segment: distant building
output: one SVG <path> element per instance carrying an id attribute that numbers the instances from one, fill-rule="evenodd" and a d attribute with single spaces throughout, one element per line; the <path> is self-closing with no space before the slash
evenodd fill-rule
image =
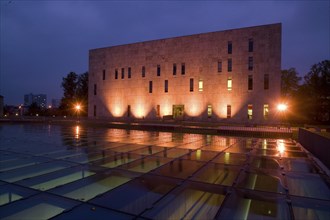
<path id="1" fill-rule="evenodd" d="M 24 95 L 24 106 L 29 106 L 33 103 L 36 103 L 39 107 L 43 109 L 47 108 L 47 95 L 43 94 L 33 94 L 32 93 Z"/>
<path id="2" fill-rule="evenodd" d="M 59 108 L 61 100 L 59 99 L 52 99 L 52 105 L 51 103 L 52 108 Z"/>
<path id="3" fill-rule="evenodd" d="M 281 61 L 281 24 L 270 24 L 261 26 L 251 27 L 157 40 L 90 50 L 89 55 L 89 74 L 88 117 L 93 118 L 106 118 L 126 120 L 130 118 L 145 118 L 149 119 L 166 118 L 182 119 L 186 120 L 249 123 L 269 123 L 278 119 L 276 107 L 280 99 Z"/>

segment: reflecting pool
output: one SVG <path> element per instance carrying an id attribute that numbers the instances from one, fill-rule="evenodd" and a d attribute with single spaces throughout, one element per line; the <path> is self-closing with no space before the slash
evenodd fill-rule
<path id="1" fill-rule="evenodd" d="M 330 219 L 330 179 L 311 155 L 299 144 L 289 139 L 265 139 L 181 133 L 142 131 L 83 126 L 79 125 L 69 126 L 38 124 L 4 124 L 0 125 L 0 219 Z"/>

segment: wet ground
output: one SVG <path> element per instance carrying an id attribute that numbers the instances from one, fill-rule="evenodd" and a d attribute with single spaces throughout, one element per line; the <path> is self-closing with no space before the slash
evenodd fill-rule
<path id="1" fill-rule="evenodd" d="M 73 126 L 18 124 L 0 124 L 0 219 L 130 219 L 134 218 L 145 219 L 330 219 L 330 185 L 329 177 L 300 145 L 289 139 L 264 139 L 178 133 L 127 130 Z"/>

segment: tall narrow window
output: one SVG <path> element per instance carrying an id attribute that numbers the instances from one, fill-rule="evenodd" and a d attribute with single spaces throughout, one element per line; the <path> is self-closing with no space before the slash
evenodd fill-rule
<path id="1" fill-rule="evenodd" d="M 153 88 L 153 84 L 152 81 L 149 81 L 149 93 L 152 93 Z"/>
<path id="2" fill-rule="evenodd" d="M 269 74 L 264 74 L 264 89 L 267 90 L 269 89 Z"/>
<path id="3" fill-rule="evenodd" d="M 164 88 L 166 94 L 168 91 L 168 80 L 165 80 L 165 83 Z"/>
<path id="4" fill-rule="evenodd" d="M 131 113 L 131 106 L 129 104 L 127 107 L 127 117 L 130 117 Z"/>
<path id="5" fill-rule="evenodd" d="M 253 114 L 253 106 L 254 105 L 250 104 L 248 106 L 248 113 L 247 111 L 248 115 L 248 119 L 250 119 L 251 121 Z"/>
<path id="6" fill-rule="evenodd" d="M 124 79 L 124 68 L 122 68 L 121 71 L 121 79 Z"/>
<path id="7" fill-rule="evenodd" d="M 103 80 L 105 80 L 105 76 L 106 72 L 104 68 L 103 70 Z"/>
<path id="8" fill-rule="evenodd" d="M 203 90 L 203 80 L 199 80 L 199 84 L 198 82 L 199 87 L 199 91 L 202 92 Z"/>
<path id="9" fill-rule="evenodd" d="M 142 77 L 145 77 L 145 66 L 142 66 Z"/>
<path id="10" fill-rule="evenodd" d="M 190 78 L 190 92 L 193 92 L 194 90 L 194 79 L 192 78 Z"/>
<path id="11" fill-rule="evenodd" d="M 253 52 L 254 47 L 253 43 L 253 39 L 251 39 L 253 38 L 249 39 L 248 50 L 249 52 Z"/>
<path id="12" fill-rule="evenodd" d="M 227 90 L 230 91 L 232 90 L 232 80 L 230 76 L 227 81 Z"/>
<path id="13" fill-rule="evenodd" d="M 248 75 L 248 90 L 253 90 L 253 76 L 252 75 Z"/>
<path id="14" fill-rule="evenodd" d="M 227 105 L 227 118 L 231 118 L 231 105 Z"/>
<path id="15" fill-rule="evenodd" d="M 94 95 L 97 95 L 97 86 L 98 85 L 94 84 Z"/>
<path id="16" fill-rule="evenodd" d="M 160 65 L 157 65 L 157 76 L 160 76 L 161 72 L 161 68 Z"/>
<path id="17" fill-rule="evenodd" d="M 218 62 L 218 67 L 217 65 L 218 72 L 222 72 L 222 62 L 220 59 Z"/>
<path id="18" fill-rule="evenodd" d="M 177 67 L 175 63 L 173 65 L 173 75 L 176 75 L 177 69 Z"/>
<path id="19" fill-rule="evenodd" d="M 128 78 L 131 78 L 131 67 L 128 67 Z"/>
<path id="20" fill-rule="evenodd" d="M 208 117 L 209 119 L 212 115 L 212 105 L 208 105 L 207 107 L 207 111 Z"/>
<path id="21" fill-rule="evenodd" d="M 253 57 L 249 57 L 248 60 L 248 70 L 252 71 L 253 69 Z"/>
<path id="22" fill-rule="evenodd" d="M 118 79 L 118 71 L 119 70 L 115 69 L 115 79 Z"/>
<path id="23" fill-rule="evenodd" d="M 184 75 L 185 75 L 185 63 L 182 63 L 181 66 L 181 74 Z"/>
<path id="24" fill-rule="evenodd" d="M 228 72 L 231 72 L 232 70 L 232 59 L 228 59 Z"/>
<path id="25" fill-rule="evenodd" d="M 263 111 L 263 115 L 265 120 L 269 119 L 268 118 L 269 112 L 269 105 L 268 104 L 264 104 Z"/>
<path id="26" fill-rule="evenodd" d="M 160 105 L 157 105 L 156 108 L 156 116 L 159 117 L 160 117 Z"/>
<path id="27" fill-rule="evenodd" d="M 232 54 L 232 42 L 230 41 L 228 41 L 228 54 Z"/>
<path id="28" fill-rule="evenodd" d="M 93 114 L 95 118 L 97 114 L 96 113 L 96 105 L 94 105 Z"/>

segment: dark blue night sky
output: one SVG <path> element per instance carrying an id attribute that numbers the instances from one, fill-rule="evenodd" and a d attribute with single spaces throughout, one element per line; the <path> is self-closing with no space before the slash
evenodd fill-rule
<path id="1" fill-rule="evenodd" d="M 170 37 L 273 23 L 282 22 L 282 69 L 293 67 L 302 75 L 308 72 L 312 64 L 330 58 L 330 4 L 328 0 L 324 1 L 126 1 L 7 1 L 1 0 L 0 22 L 0 94 L 4 96 L 6 104 L 18 104 L 23 103 L 23 95 L 30 92 L 47 94 L 49 103 L 53 98 L 62 98 L 62 90 L 60 86 L 63 77 L 71 71 L 82 73 L 88 70 L 88 50 L 95 48 Z"/>

